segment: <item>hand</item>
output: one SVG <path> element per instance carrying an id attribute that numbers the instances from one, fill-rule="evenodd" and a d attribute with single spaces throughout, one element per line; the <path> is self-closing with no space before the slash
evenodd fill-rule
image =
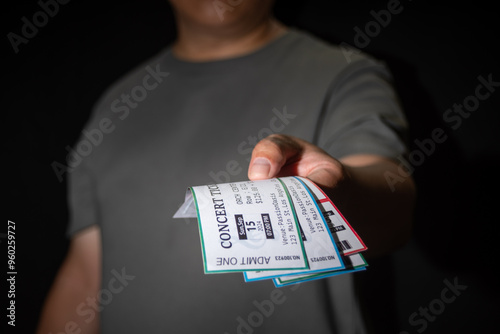
<path id="1" fill-rule="evenodd" d="M 391 251 L 405 243 L 410 236 L 413 209 L 415 198 L 415 187 L 411 177 L 394 187 L 390 187 L 384 175 L 388 172 L 397 173 L 399 166 L 393 161 L 378 155 L 364 154 L 356 154 L 337 160 L 315 145 L 295 137 L 275 134 L 260 141 L 253 150 L 248 173 L 249 180 L 257 180 L 283 176 L 300 176 L 308 178 L 322 188 L 364 240 L 369 249 L 365 256 L 379 256 Z"/>
<path id="2" fill-rule="evenodd" d="M 284 176 L 299 176 L 306 177 L 324 189 L 331 189 L 335 188 L 343 181 L 350 177 L 346 168 L 340 161 L 335 159 L 318 147 L 308 142 L 298 138 L 286 135 L 278 135 L 274 134 L 267 137 L 259 142 L 253 150 L 248 173 L 249 180 L 258 180 Z"/>

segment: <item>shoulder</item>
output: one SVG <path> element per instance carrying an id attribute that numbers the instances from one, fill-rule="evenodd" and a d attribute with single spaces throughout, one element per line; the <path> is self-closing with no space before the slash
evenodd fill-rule
<path id="1" fill-rule="evenodd" d="M 296 62 L 296 66 L 299 66 L 318 75 L 326 75 L 332 78 L 341 79 L 361 71 L 370 71 L 386 77 L 390 77 L 388 69 L 385 63 L 381 60 L 375 57 L 345 43 L 335 44 L 327 41 L 309 32 L 295 28 L 290 28 L 287 38 L 287 43 L 283 43 L 283 48 L 289 58 Z"/>
<path id="2" fill-rule="evenodd" d="M 325 62 L 333 62 L 342 65 L 347 65 L 359 61 L 377 62 L 378 60 L 372 56 L 344 42 L 337 44 L 327 41 L 312 33 L 307 31 L 291 27 L 289 32 L 291 43 L 296 47 L 296 51 Z"/>

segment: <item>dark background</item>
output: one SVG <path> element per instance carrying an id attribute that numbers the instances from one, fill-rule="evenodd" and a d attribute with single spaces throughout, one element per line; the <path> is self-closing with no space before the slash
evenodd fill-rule
<path id="1" fill-rule="evenodd" d="M 424 333 L 463 333 L 492 331 L 496 326 L 495 316 L 499 315 L 497 278 L 495 274 L 497 226 L 499 219 L 494 215 L 498 200 L 499 141 L 498 137 L 500 86 L 455 130 L 443 120 L 444 112 L 474 93 L 480 76 L 500 82 L 499 60 L 498 13 L 492 6 L 477 1 L 449 6 L 407 0 L 401 2 L 403 10 L 361 49 L 387 62 L 395 77 L 395 83 L 411 124 L 411 151 L 418 149 L 413 140 L 429 139 L 434 128 L 444 128 L 448 139 L 437 147 L 414 172 L 419 194 L 412 241 L 390 257 L 370 262 L 370 268 L 356 277 L 363 284 L 360 292 L 374 316 L 374 326 L 382 333 L 416 332 L 422 327 L 409 324 L 410 315 L 440 298 L 446 280 L 468 287 L 428 325 Z M 67 152 L 65 147 L 75 142 L 94 102 L 106 87 L 128 70 L 157 52 L 172 40 L 175 33 L 172 16 L 166 0 L 124 2 L 74 1 L 59 6 L 59 10 L 16 54 L 6 36 L 10 31 L 20 35 L 23 15 L 32 22 L 32 15 L 41 10 L 36 1 L 21 2 L 4 9 L 2 95 L 5 134 L 4 141 L 6 186 L 4 193 L 7 219 L 16 222 L 16 328 L 9 327 L 9 332 L 28 333 L 34 331 L 42 303 L 68 246 L 65 234 L 67 215 L 65 183 L 58 181 L 51 166 L 52 161 L 64 162 Z M 355 45 L 355 26 L 364 31 L 365 25 L 374 19 L 369 11 L 386 9 L 389 1 L 281 1 L 277 2 L 276 13 L 285 23 L 308 30 L 331 42 Z M 2 257 L 2 275 L 6 274 L 6 255 Z M 7 254 L 5 238 L 2 234 L 2 253 Z M 2 314 L 2 326 L 8 319 Z M 6 233 L 5 224 L 0 233 Z"/>

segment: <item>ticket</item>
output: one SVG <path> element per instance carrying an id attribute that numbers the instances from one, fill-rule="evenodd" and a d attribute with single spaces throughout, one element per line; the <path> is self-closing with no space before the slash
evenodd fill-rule
<path id="1" fill-rule="evenodd" d="M 303 178 L 293 177 L 287 177 L 281 179 L 290 194 L 299 224 L 309 264 L 309 269 L 302 271 L 293 270 L 283 271 L 284 270 L 274 271 L 244 272 L 245 281 L 251 281 L 272 278 L 287 275 L 295 275 L 299 273 L 315 273 L 327 271 L 343 269 L 344 265 L 331 232 L 319 207 L 308 188 L 303 182 Z"/>
<path id="2" fill-rule="evenodd" d="M 313 273 L 283 276 L 274 278 L 273 281 L 276 287 L 279 287 L 287 285 L 301 283 L 314 280 L 350 273 L 366 270 L 368 264 L 364 258 L 360 253 L 356 253 L 348 256 L 342 256 L 345 264 L 345 268 L 341 270 L 328 271 L 319 273 Z"/>
<path id="3" fill-rule="evenodd" d="M 185 203 L 173 217 L 177 218 L 186 217 L 194 211 L 186 202 L 190 202 L 195 205 L 197 215 L 204 262 L 205 273 L 260 270 L 293 269 L 308 269 L 308 263 L 298 222 L 289 193 L 281 180 L 276 178 L 262 181 L 248 181 L 191 187 L 188 191 Z"/>
<path id="4" fill-rule="evenodd" d="M 333 203 L 316 184 L 306 178 L 298 177 L 284 177 L 257 181 L 249 181 L 189 187 L 186 192 L 185 200 L 173 218 L 197 218 L 205 273 L 243 272 L 245 281 L 272 279 L 276 286 L 298 283 L 366 269 L 366 262 L 359 252 L 367 249 L 361 239 Z"/>
<path id="5" fill-rule="evenodd" d="M 321 188 L 307 178 L 300 178 L 308 187 L 321 209 L 327 224 L 335 239 L 336 244 L 341 254 L 348 255 L 364 251 L 367 249 L 366 245 L 337 208 L 329 197 L 325 195 Z"/>

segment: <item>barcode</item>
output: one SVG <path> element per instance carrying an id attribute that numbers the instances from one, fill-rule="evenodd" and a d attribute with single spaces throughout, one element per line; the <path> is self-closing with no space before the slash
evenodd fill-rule
<path id="1" fill-rule="evenodd" d="M 333 222 L 327 217 L 329 216 L 324 216 L 325 218 L 325 222 L 326 222 L 328 227 L 333 234 L 334 231 L 334 227 Z"/>
<path id="2" fill-rule="evenodd" d="M 330 211 L 322 212 L 322 213 L 325 218 L 329 217 L 330 216 L 334 215 L 334 212 L 332 210 L 328 210 Z"/>
<path id="3" fill-rule="evenodd" d="M 333 222 L 328 218 L 326 216 L 325 220 L 329 229 L 332 234 L 337 232 L 346 230 L 345 226 L 341 225 L 337 226 L 334 226 Z"/>
<path id="4" fill-rule="evenodd" d="M 346 240 L 342 240 L 336 243 L 338 247 L 339 248 L 343 251 L 347 250 L 352 248 L 352 247 L 348 241 Z"/>

